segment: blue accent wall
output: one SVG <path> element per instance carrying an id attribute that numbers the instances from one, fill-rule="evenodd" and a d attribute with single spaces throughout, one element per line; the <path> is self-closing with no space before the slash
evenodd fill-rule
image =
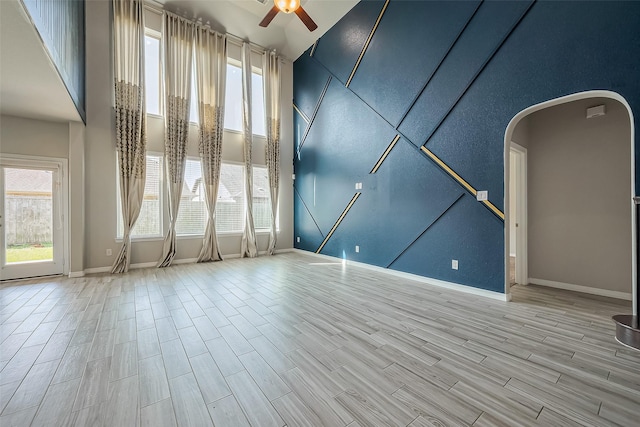
<path id="1" fill-rule="evenodd" d="M 295 247 L 315 252 L 322 246 L 321 253 L 498 292 L 504 292 L 504 221 L 420 149 L 426 148 L 477 190 L 488 190 L 490 202 L 503 211 L 504 133 L 514 115 L 532 105 L 573 93 L 591 90 L 611 90 L 625 97 L 637 117 L 640 105 L 640 2 L 578 1 L 390 1 L 381 16 L 385 1 L 362 1 L 294 63 L 294 103 L 302 114 L 295 112 L 295 235 L 300 237 Z M 399 139 L 376 171 L 371 171 L 397 135 Z M 334 226 L 356 192 L 362 193 L 339 223 Z M 451 270 L 451 259 L 459 259 L 459 270 Z M 366 49 L 365 43 L 380 18 Z M 640 136 L 636 121 L 636 140 Z M 363 189 L 354 189 L 359 181 Z"/>

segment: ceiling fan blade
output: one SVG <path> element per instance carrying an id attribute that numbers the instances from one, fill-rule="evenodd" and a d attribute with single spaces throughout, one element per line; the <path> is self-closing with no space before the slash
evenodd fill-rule
<path id="1" fill-rule="evenodd" d="M 317 25 L 301 6 L 294 10 L 296 14 L 309 30 L 310 31 L 314 31 L 318 27 Z"/>
<path id="2" fill-rule="evenodd" d="M 259 24 L 259 26 L 263 27 L 267 27 L 279 12 L 279 8 L 275 5 L 266 15 L 263 19 Z"/>

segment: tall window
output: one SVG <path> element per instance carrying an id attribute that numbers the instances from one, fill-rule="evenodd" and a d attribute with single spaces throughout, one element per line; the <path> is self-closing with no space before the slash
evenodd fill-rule
<path id="1" fill-rule="evenodd" d="M 259 166 L 253 166 L 253 213 L 255 229 L 269 229 L 272 215 L 270 201 L 269 181 L 267 168 Z"/>
<path id="2" fill-rule="evenodd" d="M 226 129 L 238 131 L 242 131 L 242 71 L 240 67 L 232 64 L 227 64 L 226 88 L 225 97 L 225 118 L 224 125 Z M 263 81 L 262 75 L 254 71 L 252 74 L 252 116 L 253 134 L 264 136 L 266 135 L 265 127 Z"/>
<path id="3" fill-rule="evenodd" d="M 144 194 L 140 213 L 132 232 L 132 237 L 158 237 L 162 235 L 162 218 L 161 187 L 162 157 L 157 155 L 146 155 L 146 178 Z M 117 186 L 118 213 L 117 211 L 117 238 L 123 238 L 123 229 L 122 214 L 120 196 L 120 186 L 118 181 Z"/>
<path id="4" fill-rule="evenodd" d="M 242 232 L 244 223 L 244 196 L 243 187 L 244 183 L 243 166 L 238 164 L 223 163 L 221 169 L 221 174 L 217 200 L 216 205 L 216 231 L 221 233 L 230 232 Z"/>
<path id="5" fill-rule="evenodd" d="M 202 177 L 201 162 L 197 160 L 187 160 L 186 162 L 184 182 L 178 215 L 176 222 L 176 229 L 177 235 L 203 235 L 206 227 L 207 210 Z"/>
<path id="6" fill-rule="evenodd" d="M 161 42 L 160 38 L 154 35 L 146 34 L 145 39 L 145 69 L 146 109 L 148 114 L 163 115 L 161 108 L 162 103 Z M 229 63 L 227 64 L 225 113 L 224 125 L 225 129 L 242 132 L 242 71 L 240 66 Z M 252 115 L 253 135 L 266 136 L 264 109 L 263 78 L 261 72 L 258 68 L 254 68 L 252 75 Z M 189 122 L 198 123 L 199 119 L 198 112 L 197 85 L 194 59 L 194 64 L 192 68 L 192 78 Z"/>
<path id="7" fill-rule="evenodd" d="M 216 231 L 222 233 L 241 233 L 244 227 L 244 212 L 245 198 L 242 190 L 244 185 L 243 166 L 238 164 L 222 163 L 221 174 L 216 209 Z M 201 162 L 197 160 L 187 160 L 185 172 L 185 179 L 176 226 L 177 235 L 203 235 L 206 225 L 207 212 L 202 179 Z M 269 185 L 266 167 L 254 166 L 253 171 L 254 176 L 253 195 L 253 210 L 255 229 L 266 229 L 270 227 L 271 214 Z"/>
<path id="8" fill-rule="evenodd" d="M 160 98 L 161 100 L 160 59 L 160 39 L 146 34 L 145 39 L 145 82 L 146 104 L 146 109 L 147 113 L 158 115 L 162 115 L 160 107 L 161 105 Z"/>

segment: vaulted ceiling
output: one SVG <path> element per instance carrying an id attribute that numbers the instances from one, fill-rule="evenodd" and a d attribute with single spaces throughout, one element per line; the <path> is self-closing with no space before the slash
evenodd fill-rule
<path id="1" fill-rule="evenodd" d="M 302 6 L 317 24 L 319 28 L 310 33 L 294 13 L 289 14 L 279 13 L 267 28 L 262 28 L 258 24 L 267 13 L 274 5 L 273 0 L 159 0 L 158 4 L 163 6 L 167 10 L 189 18 L 199 18 L 208 23 L 217 31 L 229 33 L 270 49 L 274 48 L 293 61 L 347 13 L 360 0 L 302 0 Z"/>

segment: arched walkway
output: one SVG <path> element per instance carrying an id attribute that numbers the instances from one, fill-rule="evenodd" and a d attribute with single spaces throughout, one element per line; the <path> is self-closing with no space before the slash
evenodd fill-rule
<path id="1" fill-rule="evenodd" d="M 631 171 L 631 193 L 629 197 L 631 216 L 632 245 L 631 250 L 632 261 L 631 282 L 631 291 L 633 303 L 633 314 L 637 315 L 638 305 L 637 268 L 636 208 L 632 200 L 635 195 L 635 154 L 634 120 L 632 111 L 628 103 L 622 96 L 615 92 L 600 90 L 594 90 L 569 95 L 543 102 L 524 109 L 513 117 L 506 128 L 504 140 L 504 161 L 505 233 L 505 292 L 510 299 L 510 279 L 509 275 L 510 269 L 510 230 L 509 223 L 512 213 L 509 208 L 510 168 L 510 153 L 512 137 L 516 127 L 524 118 L 537 111 L 563 104 L 579 100 L 593 98 L 608 98 L 616 101 L 623 105 L 629 113 L 631 155 L 629 160 Z"/>

